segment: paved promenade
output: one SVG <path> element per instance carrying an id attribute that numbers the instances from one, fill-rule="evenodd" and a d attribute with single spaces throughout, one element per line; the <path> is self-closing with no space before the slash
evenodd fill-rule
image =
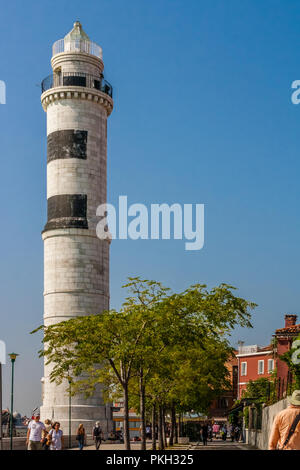
<path id="1" fill-rule="evenodd" d="M 189 450 L 193 451 L 204 450 L 204 451 L 209 450 L 209 451 L 214 450 L 255 450 L 254 448 L 248 445 L 241 442 L 232 442 L 228 440 L 224 442 L 224 441 L 214 439 L 211 443 L 209 441 L 207 446 L 203 446 L 201 442 L 190 443 L 186 445 L 175 445 L 171 448 L 167 448 L 166 450 L 179 451 L 184 451 Z M 124 444 L 107 444 L 103 443 L 100 448 L 100 450 L 110 451 L 119 450 L 125 450 Z M 140 443 L 138 442 L 136 443 L 131 443 L 131 450 L 140 450 Z M 91 450 L 95 450 L 95 446 L 88 446 L 84 448 L 84 451 Z M 147 450 L 151 450 L 151 440 L 147 444 Z M 71 449 L 74 450 L 79 450 L 77 449 Z"/>
<path id="2" fill-rule="evenodd" d="M 187 450 L 210 450 L 208 451 L 215 450 L 255 450 L 255 448 L 241 442 L 235 442 L 218 440 L 213 440 L 212 442 L 208 442 L 207 446 L 203 446 L 202 442 L 196 443 L 191 443 L 188 447 L 187 445 Z"/>

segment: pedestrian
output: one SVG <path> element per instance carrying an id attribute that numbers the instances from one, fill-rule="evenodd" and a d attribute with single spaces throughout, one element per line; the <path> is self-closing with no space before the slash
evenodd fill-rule
<path id="1" fill-rule="evenodd" d="M 211 443 L 213 438 L 213 433 L 211 424 L 209 424 L 208 427 L 208 438 L 210 441 Z"/>
<path id="2" fill-rule="evenodd" d="M 124 442 L 123 432 L 122 429 L 118 432 L 118 438 L 121 444 L 125 443 Z"/>
<path id="3" fill-rule="evenodd" d="M 78 441 L 79 450 L 83 450 L 84 445 L 85 441 L 85 430 L 83 424 L 80 424 L 77 430 L 76 440 Z"/>
<path id="4" fill-rule="evenodd" d="M 208 426 L 205 422 L 202 426 L 202 435 L 203 445 L 205 446 L 207 445 L 208 435 Z"/>
<path id="5" fill-rule="evenodd" d="M 213 426 L 213 433 L 215 438 L 217 438 L 217 434 L 219 433 L 220 429 L 220 425 L 216 423 L 214 423 Z"/>
<path id="6" fill-rule="evenodd" d="M 269 450 L 300 450 L 300 390 L 295 390 L 290 399 L 290 406 L 277 414 L 274 420 L 269 441 Z"/>
<path id="7" fill-rule="evenodd" d="M 148 424 L 146 427 L 146 439 L 151 439 L 151 428 Z"/>
<path id="8" fill-rule="evenodd" d="M 95 446 L 96 450 L 99 450 L 101 443 L 103 435 L 102 430 L 100 426 L 100 422 L 98 421 L 97 421 L 94 428 L 93 429 L 92 435 L 93 439 L 95 442 Z"/>
<path id="9" fill-rule="evenodd" d="M 235 436 L 235 427 L 232 425 L 230 429 L 230 432 L 231 442 L 234 442 Z"/>
<path id="10" fill-rule="evenodd" d="M 42 446 L 43 450 L 49 450 L 48 439 L 49 432 L 50 432 L 52 428 L 52 424 L 50 420 L 48 419 L 46 419 L 44 425 L 45 423 L 45 435 L 43 439 Z"/>
<path id="11" fill-rule="evenodd" d="M 55 422 L 52 429 L 51 430 L 48 435 L 48 445 L 50 445 L 50 450 L 62 450 L 63 448 L 63 433 L 61 429 L 60 428 L 60 424 L 59 422 Z"/>
<path id="12" fill-rule="evenodd" d="M 44 423 L 41 422 L 39 414 L 35 415 L 33 418 L 30 422 L 28 426 L 27 436 L 26 439 L 26 445 L 29 451 L 30 450 L 42 450 L 42 446 L 43 438 L 44 438 L 46 434 L 45 427 Z"/>
<path id="13" fill-rule="evenodd" d="M 240 438 L 240 430 L 239 426 L 236 426 L 234 430 L 235 441 L 238 442 Z"/>
<path id="14" fill-rule="evenodd" d="M 221 428 L 221 432 L 222 440 L 226 441 L 227 437 L 227 429 L 226 425 L 223 425 L 222 430 Z"/>

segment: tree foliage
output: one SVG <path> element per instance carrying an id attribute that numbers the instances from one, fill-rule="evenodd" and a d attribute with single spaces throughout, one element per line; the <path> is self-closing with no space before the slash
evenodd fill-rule
<path id="1" fill-rule="evenodd" d="M 272 395 L 274 391 L 274 383 L 271 379 L 264 377 L 254 380 L 250 380 L 246 388 L 243 393 L 243 398 L 250 398 L 257 403 L 267 403 Z"/>
<path id="2" fill-rule="evenodd" d="M 142 449 L 145 444 L 144 428 L 145 424 L 145 411 L 150 410 L 154 405 L 159 407 L 160 413 L 166 409 L 203 412 L 207 410 L 211 401 L 228 383 L 228 372 L 225 364 L 232 353 L 228 338 L 235 325 L 250 327 L 250 311 L 256 305 L 234 295 L 234 287 L 224 284 L 209 290 L 206 285 L 196 284 L 180 293 L 173 293 L 159 282 L 144 280 L 137 277 L 129 279 L 125 287 L 130 293 L 119 311 L 111 310 L 95 315 L 77 317 L 54 325 L 40 327 L 44 332 L 44 349 L 39 352 L 51 366 L 50 380 L 60 384 L 66 379 L 70 382 L 72 393 L 92 394 L 99 383 L 103 386 L 106 399 L 111 400 L 122 393 L 125 407 L 125 422 L 124 433 L 126 448 L 130 449 L 128 417 L 129 403 L 139 408 L 142 418 L 143 436 Z"/>
<path id="3" fill-rule="evenodd" d="M 294 387 L 299 390 L 300 388 L 300 335 L 298 335 L 298 336 L 293 342 L 291 349 L 282 355 L 281 354 L 280 359 L 284 361 L 288 366 L 290 371 L 291 371 L 294 376 L 295 380 Z"/>

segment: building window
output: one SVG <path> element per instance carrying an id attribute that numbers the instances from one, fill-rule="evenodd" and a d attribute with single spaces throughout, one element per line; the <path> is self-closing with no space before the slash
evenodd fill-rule
<path id="1" fill-rule="evenodd" d="M 123 421 L 115 421 L 116 428 L 122 428 L 123 426 Z"/>
<path id="2" fill-rule="evenodd" d="M 241 365 L 241 376 L 246 376 L 247 374 L 247 362 L 242 362 Z"/>
<path id="3" fill-rule="evenodd" d="M 137 428 L 139 428 L 141 424 L 141 422 L 139 421 L 130 421 L 129 424 L 130 429 Z"/>
<path id="4" fill-rule="evenodd" d="M 269 373 L 273 372 L 274 368 L 274 360 L 272 359 L 268 359 L 268 371 Z"/>
<path id="5" fill-rule="evenodd" d="M 228 400 L 225 398 L 223 397 L 219 399 L 218 402 L 218 408 L 220 408 L 224 409 L 228 408 Z"/>
<path id="6" fill-rule="evenodd" d="M 258 374 L 263 374 L 264 372 L 264 360 L 259 360 L 258 363 Z"/>

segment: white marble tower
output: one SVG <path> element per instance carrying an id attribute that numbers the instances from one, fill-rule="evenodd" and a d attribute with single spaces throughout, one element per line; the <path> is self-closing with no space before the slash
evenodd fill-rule
<path id="1" fill-rule="evenodd" d="M 97 239 L 96 232 L 96 210 L 99 205 L 106 202 L 107 182 L 107 119 L 113 109 L 112 88 L 104 78 L 103 71 L 102 48 L 89 40 L 80 23 L 76 22 L 72 31 L 53 45 L 53 55 L 51 61 L 53 74 L 42 82 L 42 105 L 47 115 L 47 193 L 48 219 L 42 234 L 44 242 L 44 324 L 49 325 L 81 315 L 97 314 L 109 307 L 109 241 Z M 94 396 L 88 399 L 78 396 L 72 398 L 72 434 L 74 434 L 79 423 L 83 423 L 88 433 L 95 421 L 100 421 L 104 431 L 110 430 L 112 425 L 110 407 L 104 405 L 100 386 Z M 43 403 L 41 410 L 41 418 L 59 420 L 66 435 L 69 428 L 69 398 L 66 392 L 67 384 L 57 385 L 49 382 L 49 372 L 52 366 L 45 366 L 42 389 Z"/>

